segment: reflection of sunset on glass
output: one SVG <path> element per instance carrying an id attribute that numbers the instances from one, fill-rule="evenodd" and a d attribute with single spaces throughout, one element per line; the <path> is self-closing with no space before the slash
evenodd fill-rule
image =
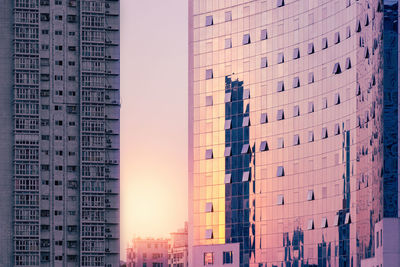
<path id="1" fill-rule="evenodd" d="M 121 0 L 121 96 L 122 100 L 121 119 L 121 259 L 125 259 L 126 245 L 133 237 L 168 237 L 169 233 L 181 227 L 187 219 L 187 30 L 187 1 L 141 1 Z"/>

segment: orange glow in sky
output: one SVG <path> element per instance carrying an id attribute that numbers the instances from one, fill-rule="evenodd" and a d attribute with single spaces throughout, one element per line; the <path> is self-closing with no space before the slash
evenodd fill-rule
<path id="1" fill-rule="evenodd" d="M 126 258 L 125 251 L 127 243 L 135 236 L 146 237 L 168 237 L 169 233 L 181 228 L 187 219 L 187 0 L 162 1 L 146 0 L 121 0 L 121 164 L 121 260 Z"/>

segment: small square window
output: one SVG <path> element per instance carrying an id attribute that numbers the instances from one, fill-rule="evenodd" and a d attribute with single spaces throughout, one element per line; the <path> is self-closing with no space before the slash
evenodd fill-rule
<path id="1" fill-rule="evenodd" d="M 333 70 L 333 74 L 340 74 L 341 72 L 341 68 L 339 63 L 335 63 Z"/>
<path id="2" fill-rule="evenodd" d="M 224 251 L 223 254 L 223 264 L 232 264 L 233 262 L 233 255 L 232 251 Z"/>
<path id="3" fill-rule="evenodd" d="M 338 32 L 336 32 L 334 38 L 334 43 L 336 44 L 340 43 L 340 33 Z"/>
<path id="4" fill-rule="evenodd" d="M 309 131 L 308 134 L 308 142 L 313 142 L 314 140 L 314 132 L 313 131 Z"/>
<path id="5" fill-rule="evenodd" d="M 297 88 L 300 87 L 300 82 L 299 77 L 294 77 L 293 80 L 293 88 Z"/>
<path id="6" fill-rule="evenodd" d="M 207 69 L 206 72 L 206 79 L 212 79 L 213 77 L 213 70 L 211 69 Z"/>
<path id="7" fill-rule="evenodd" d="M 243 118 L 242 127 L 246 127 L 250 126 L 250 120 L 248 116 L 247 116 Z"/>
<path id="8" fill-rule="evenodd" d="M 277 92 L 283 92 L 284 90 L 284 82 L 282 81 L 278 81 L 277 86 Z"/>
<path id="9" fill-rule="evenodd" d="M 300 52 L 299 48 L 294 48 L 293 53 L 293 59 L 297 59 L 300 58 Z"/>
<path id="10" fill-rule="evenodd" d="M 278 195 L 277 198 L 277 205 L 283 205 L 284 203 L 284 196 L 282 195 Z"/>
<path id="11" fill-rule="evenodd" d="M 269 150 L 268 146 L 267 141 L 262 141 L 260 144 L 260 152 L 267 151 Z"/>
<path id="12" fill-rule="evenodd" d="M 232 148 L 230 147 L 225 147 L 224 154 L 225 157 L 228 157 L 232 155 Z"/>
<path id="13" fill-rule="evenodd" d="M 326 217 L 322 218 L 321 224 L 321 228 L 327 228 L 328 226 L 328 221 Z"/>
<path id="14" fill-rule="evenodd" d="M 364 58 L 369 58 L 369 51 L 368 47 L 365 47 L 364 54 Z"/>
<path id="15" fill-rule="evenodd" d="M 279 149 L 284 148 L 284 138 L 281 137 L 277 139 L 277 148 Z"/>
<path id="16" fill-rule="evenodd" d="M 322 129 L 322 137 L 320 138 L 324 139 L 328 138 L 328 134 L 327 129 L 328 128 L 324 127 Z"/>
<path id="17" fill-rule="evenodd" d="M 242 147 L 241 154 L 248 154 L 250 151 L 250 145 L 248 144 L 244 144 Z"/>
<path id="18" fill-rule="evenodd" d="M 340 126 L 338 122 L 337 124 L 336 122 L 335 126 L 334 130 L 335 128 L 334 133 L 335 135 L 339 135 L 340 133 Z"/>
<path id="19" fill-rule="evenodd" d="M 340 104 L 340 97 L 339 93 L 335 93 L 334 98 L 334 104 L 336 105 Z"/>
<path id="20" fill-rule="evenodd" d="M 230 174 L 225 174 L 224 183 L 226 184 L 230 184 L 232 181 L 232 175 Z"/>
<path id="21" fill-rule="evenodd" d="M 361 89 L 360 84 L 357 84 L 356 91 L 356 96 L 359 96 L 361 93 Z"/>
<path id="22" fill-rule="evenodd" d="M 260 39 L 263 40 L 264 40 L 268 39 L 268 36 L 267 29 L 262 29 L 261 31 L 261 35 Z"/>
<path id="23" fill-rule="evenodd" d="M 284 167 L 282 166 L 278 166 L 277 171 L 277 176 L 279 177 L 283 177 L 285 175 L 284 171 Z"/>
<path id="24" fill-rule="evenodd" d="M 297 105 L 293 107 L 293 117 L 298 117 L 300 115 L 299 106 L 300 105 Z"/>
<path id="25" fill-rule="evenodd" d="M 211 15 L 207 16 L 206 17 L 206 25 L 204 26 L 209 26 L 213 25 L 213 16 Z"/>
<path id="26" fill-rule="evenodd" d="M 368 26 L 369 24 L 369 17 L 367 12 L 365 15 L 365 19 L 364 26 Z"/>
<path id="27" fill-rule="evenodd" d="M 361 25 L 360 20 L 357 19 L 355 30 L 356 32 L 360 32 L 361 30 Z"/>
<path id="28" fill-rule="evenodd" d="M 346 38 L 350 38 L 351 36 L 351 30 L 350 26 L 347 26 L 346 29 Z"/>
<path id="29" fill-rule="evenodd" d="M 246 182 L 250 181 L 250 172 L 248 171 L 244 171 L 246 172 L 243 172 L 242 178 L 242 182 Z"/>
<path id="30" fill-rule="evenodd" d="M 263 124 L 268 122 L 268 118 L 267 113 L 262 113 L 261 116 L 260 123 Z"/>
<path id="31" fill-rule="evenodd" d="M 311 201 L 314 200 L 314 191 L 313 190 L 309 190 L 307 194 L 307 201 Z"/>
<path id="32" fill-rule="evenodd" d="M 277 64 L 285 63 L 284 62 L 284 54 L 285 53 L 282 52 L 278 53 L 277 62 Z"/>
<path id="33" fill-rule="evenodd" d="M 298 134 L 296 134 L 295 136 L 294 134 L 293 141 L 293 145 L 295 146 L 300 145 L 300 138 Z"/>
<path id="34" fill-rule="evenodd" d="M 224 129 L 227 130 L 231 129 L 232 127 L 232 120 L 225 120 L 225 124 L 224 127 L 225 125 Z"/>
<path id="35" fill-rule="evenodd" d="M 277 0 L 277 7 L 280 7 L 284 6 L 284 0 Z"/>
<path id="36" fill-rule="evenodd" d="M 249 99 L 250 97 L 250 89 L 245 89 L 243 92 L 243 99 Z"/>
<path id="37" fill-rule="evenodd" d="M 308 75 L 308 82 L 309 84 L 314 83 L 314 73 L 313 72 L 309 72 Z"/>
<path id="38" fill-rule="evenodd" d="M 232 97 L 231 93 L 225 93 L 224 103 L 225 102 L 226 103 L 231 102 L 231 95 Z"/>
<path id="39" fill-rule="evenodd" d="M 283 120 L 284 118 L 284 111 L 285 110 L 282 109 L 278 110 L 277 115 L 277 120 L 280 121 L 278 120 Z"/>
<path id="40" fill-rule="evenodd" d="M 313 43 L 309 43 L 308 46 L 308 54 L 312 54 L 316 51 L 314 49 L 314 44 Z"/>
<path id="41" fill-rule="evenodd" d="M 231 21 L 232 19 L 232 12 L 231 11 L 227 11 L 226 13 L 225 11 L 225 19 L 226 23 L 227 21 Z"/>
<path id="42" fill-rule="evenodd" d="M 335 215 L 334 220 L 334 226 L 339 226 L 340 221 L 339 220 L 339 215 Z"/>
<path id="43" fill-rule="evenodd" d="M 211 229 L 206 229 L 205 234 L 205 239 L 212 239 L 213 237 L 213 230 Z"/>
<path id="44" fill-rule="evenodd" d="M 206 96 L 206 106 L 212 106 L 213 104 L 213 97 L 211 96 Z"/>
<path id="45" fill-rule="evenodd" d="M 308 113 L 313 113 L 314 111 L 314 103 L 313 102 L 309 102 L 308 105 Z"/>
<path id="46" fill-rule="evenodd" d="M 251 42 L 250 38 L 250 34 L 244 34 L 243 37 L 242 44 L 245 45 L 250 44 Z"/>
<path id="47" fill-rule="evenodd" d="M 350 69 L 352 65 L 351 66 L 351 61 L 350 57 L 347 57 L 346 62 L 346 69 Z"/>
<path id="48" fill-rule="evenodd" d="M 328 47 L 328 41 L 327 37 L 324 37 L 322 40 L 322 50 L 329 48 Z"/>
<path id="49" fill-rule="evenodd" d="M 227 49 L 232 48 L 232 39 L 231 38 L 227 38 L 226 40 L 225 38 L 225 49 Z"/>
<path id="50" fill-rule="evenodd" d="M 308 222 L 307 229 L 309 230 L 313 230 L 314 228 L 314 223 L 313 219 L 310 219 Z"/>
<path id="51" fill-rule="evenodd" d="M 322 99 L 322 109 L 326 109 L 328 106 L 327 99 L 328 98 L 324 97 Z"/>
<path id="52" fill-rule="evenodd" d="M 213 150 L 211 149 L 207 149 L 206 152 L 205 158 L 208 159 L 212 159 L 213 157 Z"/>
<path id="53" fill-rule="evenodd" d="M 261 60 L 261 68 L 265 68 L 269 66 L 268 65 L 267 57 L 262 57 Z"/>
<path id="54" fill-rule="evenodd" d="M 205 208 L 205 212 L 208 213 L 213 212 L 213 203 L 211 202 L 207 202 Z"/>

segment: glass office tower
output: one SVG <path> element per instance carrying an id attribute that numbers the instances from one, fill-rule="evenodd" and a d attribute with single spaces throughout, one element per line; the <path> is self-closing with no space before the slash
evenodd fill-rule
<path id="1" fill-rule="evenodd" d="M 1 28 L 0 51 L 0 76 L 2 81 L 0 86 L 1 132 L 0 190 L 1 194 L 0 209 L 0 266 L 119 266 L 119 63 L 119 0 L 0 0 L 0 18 Z"/>
<path id="2" fill-rule="evenodd" d="M 398 1 L 337 0 L 189 0 L 189 249 L 191 266 L 232 264 L 240 267 L 355 266 L 400 266 L 398 155 Z"/>

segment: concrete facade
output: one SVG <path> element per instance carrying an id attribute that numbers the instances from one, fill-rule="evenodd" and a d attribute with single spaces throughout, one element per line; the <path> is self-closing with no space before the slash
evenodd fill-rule
<path id="1" fill-rule="evenodd" d="M 168 239 L 156 239 L 148 238 L 146 239 L 136 238 L 132 240 L 132 242 L 127 249 L 127 258 L 126 267 L 168 267 Z"/>
<path id="2" fill-rule="evenodd" d="M 0 235 L 1 241 L 0 266 L 99 266 L 114 267 L 119 266 L 119 112 L 120 108 L 119 81 L 119 0 L 1 0 L 0 22 L 2 27 L 0 43 L 0 76 L 2 80 L 0 91 L 0 134 L 1 138 L 0 187 L 2 197 L 0 205 Z"/>

